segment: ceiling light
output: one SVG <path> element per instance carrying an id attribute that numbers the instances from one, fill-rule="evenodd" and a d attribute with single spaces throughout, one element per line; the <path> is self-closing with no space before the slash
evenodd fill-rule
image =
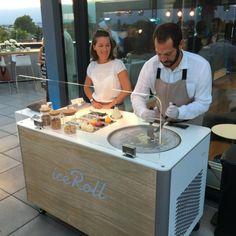
<path id="1" fill-rule="evenodd" d="M 140 34 L 144 31 L 142 29 L 138 29 L 138 34 Z"/>
<path id="2" fill-rule="evenodd" d="M 195 14 L 195 13 L 194 9 L 191 9 L 189 13 L 189 16 L 193 17 Z"/>
<path id="3" fill-rule="evenodd" d="M 170 17 L 171 15 L 170 9 L 169 11 L 168 9 L 165 13 L 166 17 Z"/>
<path id="4" fill-rule="evenodd" d="M 104 17 L 104 21 L 110 21 L 110 17 Z"/>
<path id="5" fill-rule="evenodd" d="M 178 10 L 177 12 L 177 16 L 180 17 L 182 17 L 183 13 L 182 14 L 182 10 Z"/>
<path id="6" fill-rule="evenodd" d="M 138 13 L 139 16 L 143 16 L 144 12 L 144 10 L 139 10 Z"/>

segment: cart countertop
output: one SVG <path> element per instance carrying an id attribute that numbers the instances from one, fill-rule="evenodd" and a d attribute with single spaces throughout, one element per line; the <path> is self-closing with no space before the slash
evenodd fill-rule
<path id="1" fill-rule="evenodd" d="M 112 146 L 108 141 L 108 137 L 110 133 L 121 128 L 138 125 L 146 125 L 148 124 L 134 114 L 134 113 L 122 111 L 122 118 L 117 120 L 113 123 L 101 129 L 91 133 L 81 130 L 77 130 L 77 134 L 70 134 L 72 135 L 65 134 L 63 128 L 59 130 L 53 130 L 49 127 L 41 128 L 43 129 L 36 128 L 31 117 L 24 120 L 17 122 L 17 126 L 29 129 L 33 131 L 39 132 L 43 134 L 53 136 L 60 139 L 74 143 L 99 151 L 106 153 L 118 158 L 124 159 L 128 161 L 136 163 L 156 170 L 165 171 L 169 170 L 193 149 L 206 137 L 210 134 L 211 130 L 208 128 L 189 124 L 189 127 L 186 129 L 166 126 L 165 128 L 171 130 L 175 132 L 179 135 L 181 139 L 181 143 L 176 147 L 170 150 L 162 152 L 156 153 L 136 153 L 135 158 L 131 158 L 124 156 L 122 151 Z M 96 110 L 90 106 L 80 110 L 76 113 L 76 117 L 79 117 L 83 115 L 88 113 L 91 109 L 94 111 L 105 112 L 109 115 L 111 115 L 113 110 L 109 109 Z"/>

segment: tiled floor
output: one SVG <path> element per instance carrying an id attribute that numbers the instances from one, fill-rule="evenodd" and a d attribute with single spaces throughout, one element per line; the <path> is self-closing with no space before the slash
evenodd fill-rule
<path id="1" fill-rule="evenodd" d="M 14 113 L 17 110 L 23 109 L 29 104 L 45 97 L 44 92 L 39 88 L 35 90 L 30 82 L 20 83 L 20 89 L 17 94 L 14 89 L 10 95 L 6 84 L 0 84 L 0 236 L 4 236 L 8 235 L 15 236 L 65 236 L 82 235 L 82 233 L 70 226 L 47 214 L 39 214 L 37 207 L 27 201 L 21 155 L 15 122 Z M 207 201 L 206 200 L 204 214 L 201 221 L 201 226 L 199 230 L 191 234 L 191 236 L 214 236 L 214 227 L 210 224 L 210 220 L 216 209 L 214 203 Z"/>

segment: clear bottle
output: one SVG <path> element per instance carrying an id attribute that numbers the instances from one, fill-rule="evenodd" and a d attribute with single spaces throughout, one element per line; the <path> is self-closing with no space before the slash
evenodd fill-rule
<path id="1" fill-rule="evenodd" d="M 62 109 L 63 116 L 64 132 L 67 134 L 75 134 L 76 132 L 76 125 L 73 123 L 71 122 L 74 120 L 76 111 L 75 109 L 64 109 L 63 111 Z"/>
<path id="2" fill-rule="evenodd" d="M 59 110 L 51 110 L 50 113 L 51 124 L 51 128 L 55 130 L 61 129 L 61 114 Z"/>
<path id="3" fill-rule="evenodd" d="M 46 105 L 42 105 L 40 109 L 41 117 L 42 123 L 43 121 L 43 126 L 50 126 L 50 113 L 49 115 L 51 108 Z"/>

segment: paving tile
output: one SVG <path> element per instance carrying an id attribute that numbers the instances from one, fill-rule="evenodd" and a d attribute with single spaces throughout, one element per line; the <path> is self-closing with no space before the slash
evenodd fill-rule
<path id="1" fill-rule="evenodd" d="M 0 154 L 0 173 L 2 173 L 12 168 L 18 166 L 16 165 L 20 165 L 20 162 L 17 161 L 11 158 L 4 155 Z"/>
<path id="2" fill-rule="evenodd" d="M 0 115 L 5 115 L 5 116 L 13 114 L 13 116 L 16 109 L 16 107 L 15 106 L 11 106 L 7 105 L 9 106 L 4 107 L 1 109 L 0 110 Z"/>
<path id="3" fill-rule="evenodd" d="M 5 125 L 10 124 L 14 122 L 15 122 L 15 120 L 5 116 L 0 115 L 0 127 L 1 127 Z"/>
<path id="4" fill-rule="evenodd" d="M 12 119 L 15 119 L 15 113 L 6 115 L 4 115 Z"/>
<path id="5" fill-rule="evenodd" d="M 62 222 L 58 221 L 55 220 L 46 214 L 44 215 L 40 215 L 31 221 L 15 232 L 9 235 L 12 236 L 53 236 L 51 235 L 60 236 L 82 236 L 79 231 Z"/>
<path id="6" fill-rule="evenodd" d="M 0 109 L 4 109 L 8 106 L 6 105 L 3 103 L 4 104 L 0 103 Z"/>
<path id="7" fill-rule="evenodd" d="M 5 198 L 9 196 L 10 195 L 6 192 L 0 189 L 0 201 Z M 1 211 L 0 213 L 1 215 Z M 1 235 L 1 234 L 0 233 L 0 235 Z"/>
<path id="8" fill-rule="evenodd" d="M 25 187 L 25 181 L 24 177 L 22 164 L 19 164 L 19 165 L 7 171 L 0 174 L 0 188 L 5 191 L 11 194 L 15 193 L 16 192 Z"/>
<path id="9" fill-rule="evenodd" d="M 9 136 L 9 133 L 5 132 L 0 130 L 0 144 L 1 142 L 1 138 L 5 136 Z"/>
<path id="10" fill-rule="evenodd" d="M 12 149 L 5 152 L 3 153 L 6 155 L 20 162 L 22 162 L 21 150 L 19 146 L 17 147 Z"/>
<path id="11" fill-rule="evenodd" d="M 7 102 L 6 100 L 5 105 L 10 106 L 16 107 L 17 110 L 19 108 L 19 104 L 21 104 L 22 98 L 20 97 L 23 97 L 16 94 L 12 94 L 12 95 L 7 97 Z M 6 97 L 5 95 L 4 97 Z"/>
<path id="12" fill-rule="evenodd" d="M 14 122 L 10 124 L 5 125 L 0 128 L 1 130 L 8 133 L 13 134 L 17 133 L 17 128 L 15 120 L 14 121 Z"/>
<path id="13" fill-rule="evenodd" d="M 38 209 L 38 207 L 32 203 L 33 202 L 28 201 L 27 196 L 26 188 L 24 188 L 20 190 L 13 194 L 13 196 L 20 200 L 36 209 Z"/>
<path id="14" fill-rule="evenodd" d="M 11 196 L 10 196 L 0 201 L 0 229 L 3 236 L 9 235 L 9 234 L 28 222 L 34 218 L 39 214 L 36 210 Z"/>
<path id="15" fill-rule="evenodd" d="M 33 102 L 41 99 L 41 98 L 36 96 L 32 97 L 27 95 L 23 95 L 26 96 L 22 98 L 23 93 L 22 95 L 21 93 L 21 95 L 14 98 L 11 99 L 13 100 L 8 100 L 7 103 L 8 106 L 13 106 L 15 107 L 15 111 L 25 108 L 25 107 Z"/>
<path id="16" fill-rule="evenodd" d="M 13 135 L 9 135 L 9 136 L 4 137 L 0 139 L 0 144 L 1 142 L 0 148 L 0 152 L 3 152 L 16 147 L 19 146 L 19 140 L 17 136 Z"/>

